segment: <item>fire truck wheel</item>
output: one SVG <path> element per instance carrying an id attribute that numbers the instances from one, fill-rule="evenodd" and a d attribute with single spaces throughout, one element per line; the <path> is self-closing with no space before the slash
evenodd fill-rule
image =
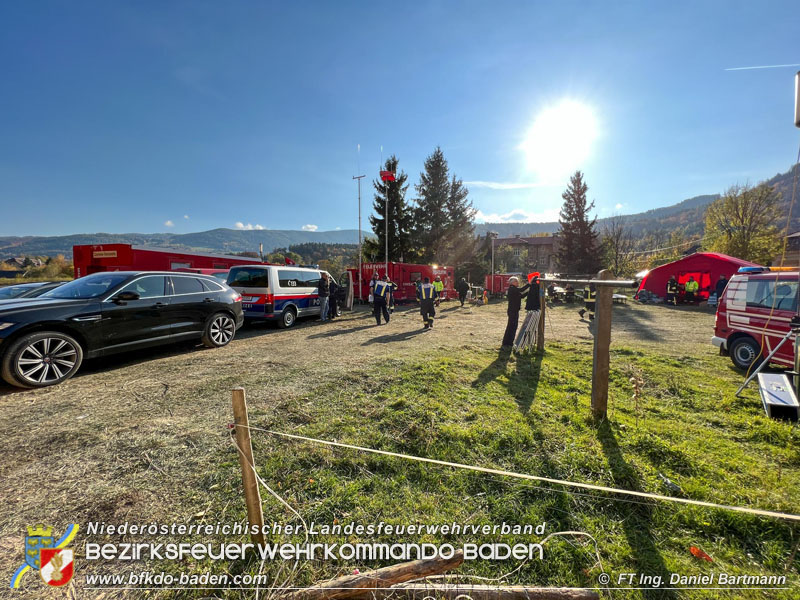
<path id="1" fill-rule="evenodd" d="M 28 388 L 39 388 L 58 384 L 72 377 L 79 368 L 83 359 L 83 350 L 79 343 L 72 337 L 64 333 L 51 331 L 33 333 L 22 337 L 12 342 L 2 359 L 1 375 L 4 380 L 14 386 Z"/>
<path id="2" fill-rule="evenodd" d="M 279 324 L 280 328 L 290 328 L 295 324 L 297 316 L 295 309 L 291 307 L 287 307 L 283 312 L 280 319 Z"/>
<path id="3" fill-rule="evenodd" d="M 213 315 L 208 319 L 201 339 L 204 346 L 212 348 L 225 346 L 232 340 L 235 334 L 236 326 L 234 319 L 230 314 L 221 312 Z"/>
<path id="4" fill-rule="evenodd" d="M 756 366 L 763 360 L 760 355 L 761 349 L 758 343 L 752 337 L 740 337 L 732 342 L 729 349 L 729 354 L 734 365 L 739 369 L 746 371 L 752 366 Z"/>

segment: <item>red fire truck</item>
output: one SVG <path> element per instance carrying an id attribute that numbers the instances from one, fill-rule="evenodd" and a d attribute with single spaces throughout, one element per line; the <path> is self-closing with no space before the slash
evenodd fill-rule
<path id="1" fill-rule="evenodd" d="M 394 295 L 396 301 L 416 300 L 416 282 L 427 277 L 432 281 L 439 275 L 444 285 L 443 299 L 456 298 L 454 287 L 454 268 L 444 266 L 389 262 L 388 266 L 390 279 L 399 286 Z M 357 274 L 358 268 L 347 269 L 353 282 L 354 298 L 366 301 L 369 295 L 369 283 L 376 272 L 380 277 L 386 273 L 386 262 L 378 263 L 362 263 L 360 290 Z"/>
<path id="2" fill-rule="evenodd" d="M 260 264 L 260 260 L 252 258 L 177 251 L 166 248 L 142 247 L 125 244 L 102 244 L 98 245 L 79 245 L 73 246 L 74 273 L 76 278 L 97 272 L 135 270 L 170 270 L 193 269 L 226 270 L 235 265 Z"/>
<path id="3" fill-rule="evenodd" d="M 509 286 L 508 282 L 510 278 L 515 276 L 520 278 L 520 282 L 527 281 L 522 279 L 522 273 L 504 273 L 506 274 L 485 275 L 485 290 L 487 290 L 490 295 L 497 296 L 502 296 L 506 294 Z"/>

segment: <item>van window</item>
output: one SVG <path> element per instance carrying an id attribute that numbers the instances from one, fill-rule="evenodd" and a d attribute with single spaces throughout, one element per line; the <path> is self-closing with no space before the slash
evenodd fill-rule
<path id="1" fill-rule="evenodd" d="M 229 286 L 269 288 L 268 277 L 268 269 L 248 267 L 233 267 L 229 273 L 227 278 L 227 282 Z"/>
<path id="2" fill-rule="evenodd" d="M 279 269 L 278 274 L 280 287 L 297 288 L 318 288 L 320 276 L 319 272 L 313 271 L 296 270 L 290 269 Z"/>
<path id="3" fill-rule="evenodd" d="M 775 280 L 757 279 L 758 280 L 750 279 L 747 285 L 747 293 L 746 300 L 748 308 L 758 308 L 770 310 L 774 309 L 795 312 L 797 308 L 797 281 L 778 281 L 776 286 Z"/>

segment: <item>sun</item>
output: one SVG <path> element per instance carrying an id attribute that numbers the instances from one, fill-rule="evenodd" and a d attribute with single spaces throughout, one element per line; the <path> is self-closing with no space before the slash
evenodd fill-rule
<path id="1" fill-rule="evenodd" d="M 525 153 L 526 165 L 529 170 L 536 172 L 543 181 L 557 180 L 581 167 L 590 156 L 594 143 L 598 136 L 598 123 L 594 112 L 590 106 L 574 100 L 564 100 L 556 104 L 545 108 L 538 114 L 520 146 Z"/>

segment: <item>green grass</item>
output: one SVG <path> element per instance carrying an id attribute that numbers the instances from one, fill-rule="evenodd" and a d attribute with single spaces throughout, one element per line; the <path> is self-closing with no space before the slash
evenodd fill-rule
<path id="1" fill-rule="evenodd" d="M 681 487 L 683 497 L 718 503 L 797 513 L 800 478 L 800 447 L 797 428 L 765 417 L 753 388 L 743 400 L 733 396 L 742 377 L 715 356 L 664 358 L 653 351 L 619 347 L 612 349 L 609 418 L 599 422 L 590 418 L 591 345 L 550 343 L 545 356 L 510 357 L 475 348 L 386 361 L 310 385 L 295 395 L 251 404 L 251 425 L 397 452 L 554 478 L 670 495 L 661 475 Z M 800 530 L 783 521 L 733 512 L 584 491 L 287 440 L 254 431 L 253 444 L 260 475 L 308 521 L 377 523 L 547 523 L 547 533 L 570 530 L 587 532 L 596 538 L 603 568 L 596 561 L 593 544 L 585 539 L 558 537 L 546 543 L 544 560 L 526 563 L 507 583 L 595 587 L 599 573 L 639 572 L 654 575 L 710 573 L 784 575 L 796 586 L 799 571 L 797 561 L 785 570 Z M 244 519 L 237 457 L 233 448 L 224 453 L 202 481 L 211 514 L 227 513 L 226 519 Z M 294 578 L 295 586 L 346 573 L 342 565 L 305 563 Z M 541 538 L 396 538 L 383 535 L 381 542 L 539 542 Z M 520 563 L 477 561 L 463 565 L 459 572 L 494 577 L 510 571 Z M 266 522 L 300 522 L 263 492 Z M 693 592 L 692 597 L 766 598 L 771 592 Z M 682 593 L 615 591 L 613 598 L 678 598 Z M 632 373 L 645 380 L 637 414 L 633 401 Z M 714 563 L 702 562 L 689 552 L 695 545 L 713 557 Z M 237 567 L 255 572 L 258 565 L 250 561 Z M 374 569 L 379 564 L 344 566 Z M 339 537 L 312 541 L 344 542 Z M 278 565 L 266 565 L 265 572 L 275 572 Z"/>

